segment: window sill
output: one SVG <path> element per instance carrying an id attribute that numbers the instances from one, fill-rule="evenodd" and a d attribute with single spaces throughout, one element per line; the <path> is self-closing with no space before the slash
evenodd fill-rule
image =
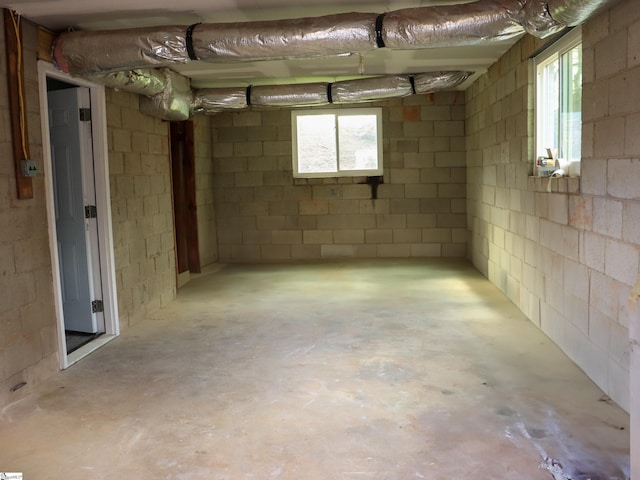
<path id="1" fill-rule="evenodd" d="M 555 193 L 578 194 L 580 193 L 580 177 L 546 177 L 530 176 L 528 179 L 528 190 L 536 192 Z"/>
<path id="2" fill-rule="evenodd" d="M 367 176 L 339 176 L 334 177 L 293 177 L 293 185 L 299 186 L 302 185 L 327 185 L 350 184 L 361 184 L 366 183 Z"/>

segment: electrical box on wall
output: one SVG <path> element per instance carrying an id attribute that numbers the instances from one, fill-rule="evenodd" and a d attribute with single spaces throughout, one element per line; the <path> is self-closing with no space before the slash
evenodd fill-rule
<path id="1" fill-rule="evenodd" d="M 32 177 L 36 176 L 37 172 L 37 168 L 35 160 L 23 159 L 21 162 L 21 170 L 22 176 L 27 177 Z"/>

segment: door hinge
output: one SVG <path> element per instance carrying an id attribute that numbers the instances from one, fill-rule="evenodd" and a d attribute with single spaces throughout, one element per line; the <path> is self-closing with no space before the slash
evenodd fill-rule
<path id="1" fill-rule="evenodd" d="M 103 301 L 101 300 L 95 300 L 91 302 L 92 309 L 92 313 L 99 313 L 104 312 L 104 308 Z"/>
<path id="2" fill-rule="evenodd" d="M 85 218 L 89 219 L 90 218 L 97 218 L 97 209 L 95 205 L 89 205 L 85 206 Z"/>
<path id="3" fill-rule="evenodd" d="M 91 121 L 91 109 L 89 108 L 79 108 L 79 115 L 80 121 Z"/>

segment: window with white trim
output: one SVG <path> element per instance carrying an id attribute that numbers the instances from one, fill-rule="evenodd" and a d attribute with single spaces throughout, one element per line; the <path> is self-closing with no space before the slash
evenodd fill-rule
<path id="1" fill-rule="evenodd" d="M 371 176 L 382 175 L 382 108 L 353 108 L 344 109 L 292 111 L 293 176 L 299 178 L 354 176 Z"/>
<path id="2" fill-rule="evenodd" d="M 573 30 L 535 57 L 536 73 L 536 157 L 548 157 L 549 150 L 564 164 L 581 160 L 582 92 L 582 46 L 581 31 L 579 27 Z"/>

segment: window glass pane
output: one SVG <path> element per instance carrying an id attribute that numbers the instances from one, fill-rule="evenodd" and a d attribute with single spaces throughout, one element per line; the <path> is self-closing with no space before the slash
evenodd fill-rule
<path id="1" fill-rule="evenodd" d="M 547 148 L 557 151 L 559 132 L 558 126 L 559 102 L 559 61 L 555 59 L 538 67 L 537 78 L 537 156 L 547 156 Z"/>
<path id="2" fill-rule="evenodd" d="M 344 115 L 338 117 L 339 170 L 361 170 L 376 169 L 378 164 L 377 117 L 374 115 Z"/>
<path id="3" fill-rule="evenodd" d="M 567 160 L 580 160 L 581 156 L 581 118 L 582 96 L 582 46 L 578 45 L 562 55 L 561 61 L 562 65 L 562 103 L 560 127 L 560 151 L 559 156 Z"/>
<path id="4" fill-rule="evenodd" d="M 371 175 L 381 175 L 383 159 L 381 154 L 382 144 L 381 108 L 336 109 L 304 112 L 291 111 L 293 140 L 293 176 L 305 178 Z"/>
<path id="5" fill-rule="evenodd" d="M 306 115 L 297 117 L 297 147 L 298 170 L 300 173 L 333 172 L 337 172 L 337 150 L 335 138 L 336 134 L 335 116 L 332 114 L 328 115 Z"/>

